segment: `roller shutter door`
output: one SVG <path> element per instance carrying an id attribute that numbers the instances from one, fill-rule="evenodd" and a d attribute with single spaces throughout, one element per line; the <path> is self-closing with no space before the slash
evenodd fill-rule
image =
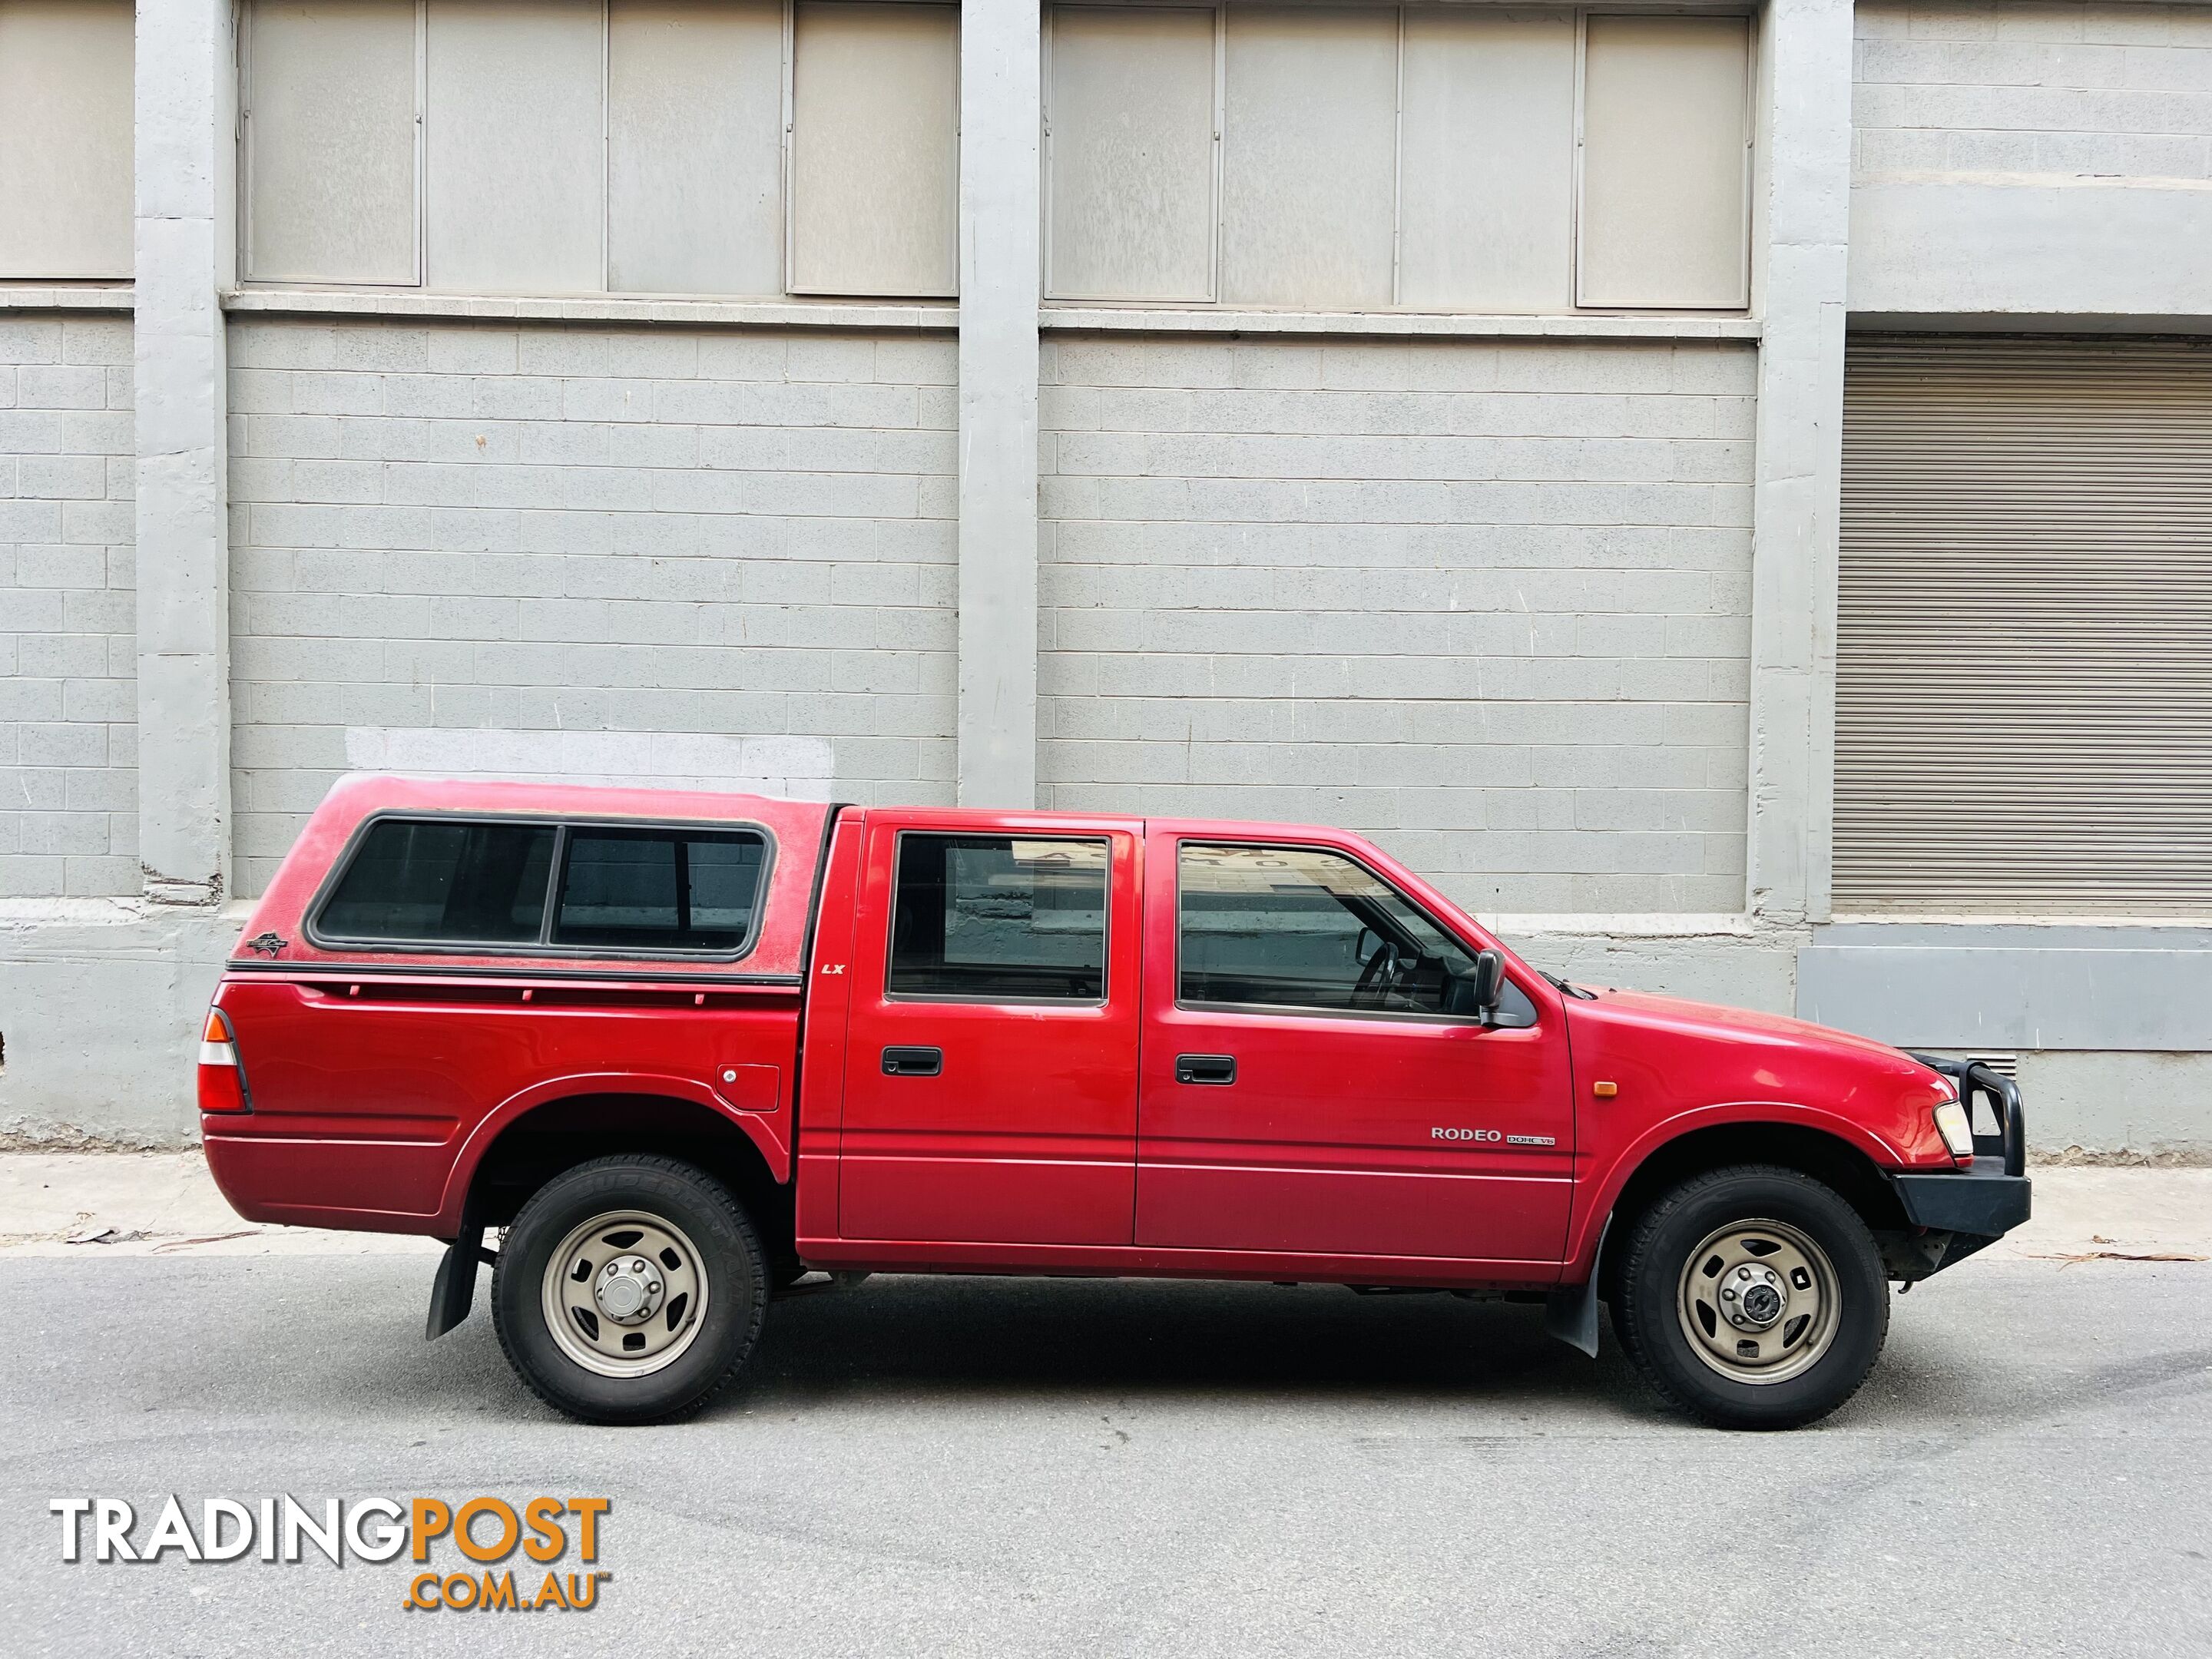
<path id="1" fill-rule="evenodd" d="M 1838 914 L 2161 915 L 2212 908 L 2212 343 L 1854 337 L 1848 358 L 1840 566 L 1833 891 Z"/>

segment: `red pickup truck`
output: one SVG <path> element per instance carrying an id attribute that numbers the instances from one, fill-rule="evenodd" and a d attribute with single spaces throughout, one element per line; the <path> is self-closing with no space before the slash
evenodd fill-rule
<path id="1" fill-rule="evenodd" d="M 1783 1428 L 1822 1417 L 1858 1389 L 1885 1340 L 1889 1292 L 1981 1249 L 2028 1215 L 2020 1097 L 2008 1079 L 1790 1019 L 1566 982 L 1524 964 L 1437 890 L 1358 836 L 1322 828 L 981 811 L 860 809 L 744 796 L 353 776 L 314 815 L 249 922 L 210 1010 L 198 1071 L 206 1157 L 227 1198 L 249 1220 L 425 1234 L 450 1243 L 431 1294 L 430 1337 L 465 1319 L 484 1261 L 497 1338 L 528 1386 L 563 1413 L 601 1423 L 663 1419 L 693 1411 L 744 1367 L 770 1299 L 813 1270 L 1180 1276 L 1435 1290 L 1543 1303 L 1552 1332 L 1594 1355 L 1601 1297 L 1626 1349 L 1659 1392 L 1713 1424 Z"/>

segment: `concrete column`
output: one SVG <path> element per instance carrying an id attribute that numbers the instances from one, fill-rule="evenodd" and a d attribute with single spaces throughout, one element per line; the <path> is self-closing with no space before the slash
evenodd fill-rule
<path id="1" fill-rule="evenodd" d="M 1755 217 L 1755 301 L 1763 319 L 1756 439 L 1751 660 L 1747 909 L 1779 923 L 1826 919 L 1829 902 L 1832 801 L 1836 599 L 1851 129 L 1853 16 L 1850 0 L 1770 0 L 1762 30 L 1763 139 Z"/>
<path id="2" fill-rule="evenodd" d="M 1040 10 L 1034 0 L 964 0 L 961 21 L 960 307 L 958 361 L 958 801 L 964 805 L 1026 808 L 1036 805 L 1037 634 L 1038 310 L 1040 296 Z"/>
<path id="3" fill-rule="evenodd" d="M 233 281 L 235 83 L 228 0 L 139 0 L 137 28 L 135 431 L 140 850 L 147 897 L 158 903 L 214 904 L 225 895 L 230 866 L 228 550 L 227 520 L 224 323 L 218 293 Z"/>

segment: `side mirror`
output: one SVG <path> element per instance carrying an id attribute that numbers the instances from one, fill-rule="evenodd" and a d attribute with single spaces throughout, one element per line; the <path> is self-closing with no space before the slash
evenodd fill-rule
<path id="1" fill-rule="evenodd" d="M 1504 983 L 1503 960 L 1501 953 L 1494 949 L 1485 949 L 1476 956 L 1471 978 L 1471 995 L 1476 1014 L 1486 1020 L 1494 1013 L 1500 1001 Z"/>

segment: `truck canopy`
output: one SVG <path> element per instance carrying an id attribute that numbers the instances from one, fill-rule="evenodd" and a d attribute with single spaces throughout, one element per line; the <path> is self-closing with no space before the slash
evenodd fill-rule
<path id="1" fill-rule="evenodd" d="M 626 901 L 653 889 L 656 861 L 672 859 L 687 911 L 695 889 L 690 861 L 710 847 L 719 860 L 711 878 L 702 867 L 695 884 L 703 912 L 711 884 L 720 908 L 713 928 L 687 925 L 696 941 L 678 952 L 686 978 L 723 975 L 738 982 L 801 983 L 813 895 L 833 807 L 750 794 L 353 775 L 340 780 L 314 813 L 252 914 L 231 959 L 233 968 L 344 962 L 358 969 L 370 954 L 380 969 L 435 971 L 481 967 L 542 968 L 550 956 L 570 963 L 599 955 L 577 937 L 611 941 L 602 971 L 632 971 L 653 954 L 647 929 L 625 929 Z M 456 872 L 470 856 L 469 827 L 507 836 L 495 854 L 538 890 L 515 896 L 500 920 L 514 946 L 503 953 L 438 942 L 437 910 L 457 901 L 459 878 L 426 887 L 419 872 L 438 866 L 416 850 L 408 862 L 409 891 L 378 890 L 371 866 L 384 842 L 402 836 L 438 836 L 453 847 Z M 695 828 L 708 840 L 688 844 L 669 830 Z M 702 955 L 696 938 L 721 947 Z"/>

